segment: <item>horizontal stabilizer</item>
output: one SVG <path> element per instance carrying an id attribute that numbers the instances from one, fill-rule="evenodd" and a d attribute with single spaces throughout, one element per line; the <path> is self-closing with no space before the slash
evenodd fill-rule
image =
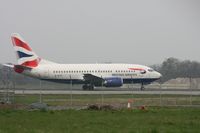
<path id="1" fill-rule="evenodd" d="M 14 68 L 17 69 L 18 69 L 31 70 L 33 68 L 25 66 L 21 65 L 14 65 Z"/>
<path id="2" fill-rule="evenodd" d="M 10 63 L 6 63 L 4 64 L 3 65 L 3 66 L 11 68 L 14 68 L 14 64 Z"/>

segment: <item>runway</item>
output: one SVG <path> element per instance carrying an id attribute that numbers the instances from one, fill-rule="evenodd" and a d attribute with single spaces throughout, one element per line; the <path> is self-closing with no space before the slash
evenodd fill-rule
<path id="1" fill-rule="evenodd" d="M 148 91 L 150 90 L 140 91 L 126 91 L 128 90 L 124 91 L 123 90 L 119 91 L 90 91 L 74 90 L 69 91 L 71 90 L 16 90 L 11 92 L 14 92 L 12 93 L 19 94 L 41 94 L 39 93 L 44 94 L 74 94 L 74 95 L 78 94 L 76 95 L 80 94 L 78 95 L 85 94 L 91 95 L 106 94 L 116 94 L 114 95 L 121 94 L 119 95 L 124 94 L 145 94 L 154 95 L 154 94 L 158 95 L 162 94 L 163 95 L 200 95 L 200 90 L 191 91 L 185 90 L 179 90 L 181 91 L 177 90 L 176 91 L 172 90 L 166 90 L 162 91 L 158 90 Z M 2 93 L 2 90 L 1 91 Z"/>

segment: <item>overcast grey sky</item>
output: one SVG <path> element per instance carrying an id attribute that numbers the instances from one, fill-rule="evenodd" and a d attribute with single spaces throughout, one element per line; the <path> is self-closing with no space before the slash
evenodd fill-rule
<path id="1" fill-rule="evenodd" d="M 148 65 L 160 63 L 165 59 L 169 57 L 175 57 L 181 59 L 187 59 L 200 61 L 200 0 L 69 0 L 14 0 L 0 0 L 0 63 L 11 62 L 16 63 L 15 55 L 10 38 L 11 33 L 16 32 L 20 34 L 31 46 L 38 55 L 43 58 L 60 63 L 85 63 L 108 62 L 108 61 L 120 63 L 136 63 Z"/>

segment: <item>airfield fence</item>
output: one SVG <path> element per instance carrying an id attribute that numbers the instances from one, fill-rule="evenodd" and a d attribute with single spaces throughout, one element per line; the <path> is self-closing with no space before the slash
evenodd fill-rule
<path id="1" fill-rule="evenodd" d="M 172 94 L 165 94 L 161 90 L 159 94 L 136 94 L 134 93 L 139 91 L 138 90 L 134 90 L 130 93 L 126 94 L 107 94 L 107 92 L 104 87 L 102 91 L 100 87 L 98 91 L 87 91 L 87 93 L 86 94 L 84 90 L 79 92 L 84 92 L 83 94 L 75 93 L 78 91 L 74 91 L 66 90 L 67 91 L 60 90 L 64 93 L 57 94 L 53 94 L 53 92 L 48 94 L 45 93 L 45 90 L 37 90 L 36 93 L 30 94 L 29 91 L 25 90 L 25 89 L 21 91 L 21 90 L 6 89 L 4 87 L 3 91 L 1 88 L 1 101 L 3 101 L 6 103 L 20 104 L 24 104 L 28 105 L 32 103 L 45 103 L 49 105 L 50 106 L 54 106 L 60 108 L 84 108 L 90 105 L 110 105 L 116 108 L 127 108 L 129 103 L 132 108 L 135 108 L 143 106 L 155 106 L 168 107 L 172 106 L 177 107 L 200 107 L 200 99 L 199 95 L 187 94 L 188 95 Z M 20 90 L 21 92 L 19 93 Z"/>

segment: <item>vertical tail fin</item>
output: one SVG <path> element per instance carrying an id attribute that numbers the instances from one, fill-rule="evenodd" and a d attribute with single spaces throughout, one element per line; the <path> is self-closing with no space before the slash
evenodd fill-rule
<path id="1" fill-rule="evenodd" d="M 20 35 L 16 33 L 15 33 L 11 35 L 12 42 L 17 56 L 18 65 L 20 65 L 33 68 L 38 66 L 41 59 L 33 52 L 31 48 L 28 44 L 28 43 L 24 41 Z"/>

